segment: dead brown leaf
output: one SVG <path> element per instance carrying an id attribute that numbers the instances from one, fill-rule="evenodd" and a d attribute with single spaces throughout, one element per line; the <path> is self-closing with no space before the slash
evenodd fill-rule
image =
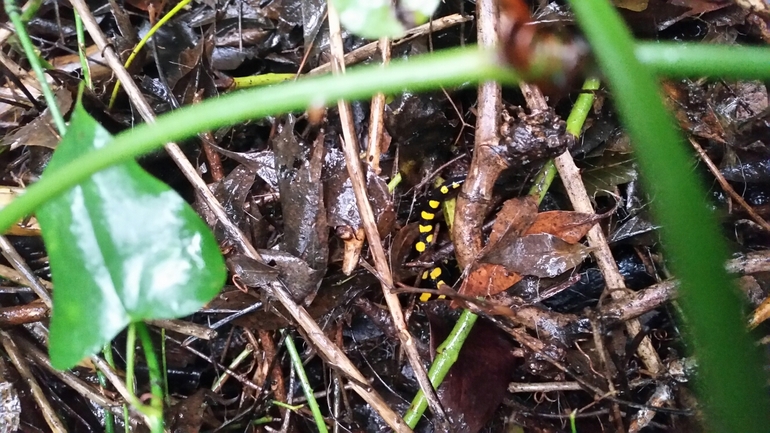
<path id="1" fill-rule="evenodd" d="M 530 227 L 526 230 L 525 235 L 545 233 L 550 234 L 559 238 L 570 244 L 574 244 L 580 241 L 587 233 L 602 217 L 602 215 L 584 213 L 568 211 L 550 211 L 537 214 L 537 217 Z"/>

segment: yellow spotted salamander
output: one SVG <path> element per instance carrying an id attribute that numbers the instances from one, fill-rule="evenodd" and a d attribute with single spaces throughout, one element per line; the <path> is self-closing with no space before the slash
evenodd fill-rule
<path id="1" fill-rule="evenodd" d="M 434 241 L 435 222 L 442 203 L 458 191 L 465 179 L 459 179 L 442 183 L 433 189 L 429 194 L 426 208 L 420 212 L 420 219 L 418 228 L 420 236 L 418 240 L 415 244 L 415 250 L 422 255 Z M 436 266 L 431 269 L 423 272 L 422 279 L 429 281 L 436 287 L 441 287 L 441 285 L 447 285 L 442 278 L 444 272 L 440 266 Z M 432 299 L 445 299 L 444 295 L 436 296 L 429 293 L 422 293 L 419 298 L 423 303 Z"/>

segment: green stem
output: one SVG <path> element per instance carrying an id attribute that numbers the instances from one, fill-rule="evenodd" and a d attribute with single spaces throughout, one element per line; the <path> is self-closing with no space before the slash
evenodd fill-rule
<path id="1" fill-rule="evenodd" d="M 161 327 L 161 357 L 163 378 L 163 382 L 164 400 L 167 405 L 171 405 L 171 401 L 169 391 L 168 378 L 167 357 L 166 334 L 166 329 Z"/>
<path id="2" fill-rule="evenodd" d="M 686 44 L 671 42 L 641 42 L 631 47 L 625 47 L 636 56 L 635 65 L 640 63 L 648 68 L 653 74 L 674 78 L 692 78 L 709 77 L 713 79 L 741 79 L 748 80 L 755 79 L 761 80 L 769 78 L 768 67 L 770 60 L 770 50 L 767 46 L 759 47 L 749 47 L 737 45 L 699 44 Z"/>
<path id="3" fill-rule="evenodd" d="M 127 328 L 126 343 L 126 387 L 129 393 L 133 396 L 135 395 L 135 376 L 134 378 L 135 370 L 135 359 L 136 337 L 136 329 L 133 323 Z"/>
<path id="4" fill-rule="evenodd" d="M 281 84 L 266 88 L 251 89 L 183 108 L 158 118 L 154 125 L 142 125 L 118 135 L 111 144 L 63 167 L 55 173 L 50 173 L 37 184 L 27 189 L 25 194 L 0 211 L 0 230 L 5 230 L 18 220 L 34 211 L 39 205 L 86 179 L 97 171 L 156 149 L 166 142 L 187 138 L 200 132 L 238 123 L 247 120 L 322 105 L 327 101 L 362 99 L 381 91 L 393 93 L 408 89 L 420 91 L 490 80 L 514 83 L 515 77 L 498 64 L 496 54 L 471 48 L 448 50 L 397 62 L 385 68 L 376 65 L 352 68 L 345 76 L 305 78 L 293 83 Z M 736 66 L 734 70 L 749 77 L 770 77 L 770 69 L 739 68 L 743 61 L 752 64 L 770 64 L 770 50 L 729 47 L 708 46 L 704 52 Z M 669 60 L 679 53 L 691 52 L 691 47 L 661 45 L 663 51 L 669 53 L 668 57 L 661 56 L 648 44 L 641 44 L 640 49 L 651 68 L 670 74 L 677 75 Z M 690 68 L 686 72 L 693 75 L 709 75 L 725 68 L 716 62 L 701 62 L 697 71 Z"/>
<path id="5" fill-rule="evenodd" d="M 692 163 L 691 151 L 674 127 L 674 121 L 664 107 L 653 71 L 641 64 L 635 55 L 632 37 L 618 13 L 607 0 L 570 0 L 576 18 L 591 46 L 612 93 L 616 108 L 634 146 L 644 185 L 655 199 L 651 204 L 655 215 L 663 227 L 661 233 L 663 244 L 670 257 L 669 262 L 681 281 L 681 302 L 691 324 L 692 339 L 699 359 L 699 381 L 708 430 L 746 433 L 767 431 L 770 409 L 767 396 L 763 389 L 766 378 L 761 372 L 758 354 L 754 349 L 745 328 L 739 298 L 724 269 L 726 247 L 714 215 L 706 207 L 707 191 L 689 168 Z M 720 63 L 715 57 L 700 59 L 699 65 L 712 67 Z M 739 65 L 732 63 L 729 67 L 738 69 Z M 767 76 L 767 62 L 763 67 Z M 732 46 L 734 51 L 745 51 Z"/>
<path id="6" fill-rule="evenodd" d="M 292 361 L 294 369 L 297 374 L 306 397 L 308 405 L 312 413 L 319 432 L 324 433 L 328 433 L 327 427 L 319 406 L 317 402 L 303 366 L 302 361 L 295 345 L 292 337 L 283 330 L 281 332 L 285 339 L 286 347 Z"/>
<path id="7" fill-rule="evenodd" d="M 78 47 L 78 52 L 80 59 L 82 72 L 85 84 L 87 88 L 92 89 L 93 85 L 91 77 L 90 70 L 86 53 L 85 40 L 85 34 L 83 22 L 76 10 L 74 13 L 75 17 L 76 30 Z"/>
<path id="8" fill-rule="evenodd" d="M 161 27 L 181 10 L 189 4 L 192 0 L 182 0 L 171 10 L 158 21 L 138 43 L 129 56 L 124 65 L 126 69 L 131 65 L 138 54 L 150 39 L 157 31 Z M 112 108 L 117 97 L 121 85 L 120 81 L 117 81 L 113 89 L 110 100 L 108 104 L 108 108 Z"/>
<path id="9" fill-rule="evenodd" d="M 456 361 L 459 355 L 459 351 L 478 318 L 478 316 L 468 310 L 464 310 L 455 326 L 445 341 L 441 344 L 437 350 L 436 357 L 428 372 L 431 383 L 435 389 L 442 382 L 451 367 Z M 427 400 L 421 389 L 413 400 L 408 410 L 404 416 L 404 421 L 410 428 L 414 428 L 427 407 Z"/>
<path id="10" fill-rule="evenodd" d="M 25 6 L 23 11 L 21 14 L 21 19 L 24 24 L 28 23 L 36 14 L 43 2 L 43 0 L 33 0 L 28 2 Z"/>
<path id="11" fill-rule="evenodd" d="M 162 432 L 162 412 L 158 411 L 156 407 L 144 405 L 135 395 L 135 359 L 136 339 L 139 326 L 136 322 L 132 322 L 127 328 L 126 347 L 126 386 L 129 393 L 128 399 L 130 404 L 139 411 L 148 417 L 151 423 L 150 428 L 153 433 L 157 432 L 158 419 L 160 419 L 160 427 Z M 150 363 L 149 356 L 146 355 L 148 367 Z M 155 399 L 154 390 L 153 388 L 153 399 Z M 155 352 L 150 351 L 153 357 Z M 155 357 L 155 363 L 157 367 L 157 360 Z"/>
<path id="12" fill-rule="evenodd" d="M 20 14 L 20 10 L 13 0 L 4 0 L 5 9 L 11 21 L 16 32 L 16 35 L 24 50 L 26 56 L 39 82 L 51 115 L 59 133 L 62 137 L 66 130 L 66 125 L 58 106 L 53 92 L 47 82 L 45 73 L 42 68 L 38 54 L 27 32 Z"/>
<path id="13" fill-rule="evenodd" d="M 136 322 L 130 326 L 135 328 L 141 342 L 148 368 L 152 394 L 150 407 L 154 410 L 148 416 L 151 424 L 150 426 L 152 433 L 163 433 L 163 387 L 162 389 L 163 378 L 157 356 L 154 351 L 151 336 L 146 326 L 143 322 Z"/>
<path id="14" fill-rule="evenodd" d="M 566 121 L 566 130 L 576 138 L 580 137 L 586 119 L 592 108 L 595 97 L 594 92 L 599 90 L 600 82 L 598 78 L 587 78 L 582 87 L 583 92 L 578 97 Z"/>
<path id="15" fill-rule="evenodd" d="M 108 365 L 114 369 L 116 368 L 112 351 L 111 343 L 107 343 L 103 349 L 104 358 Z M 124 432 L 128 433 L 130 429 L 128 406 L 126 404 L 122 404 L 123 412 Z"/>
<path id="16" fill-rule="evenodd" d="M 585 121 L 592 107 L 594 99 L 594 91 L 598 90 L 601 82 L 596 78 L 588 78 L 584 83 L 582 88 L 584 92 L 579 95 L 574 105 L 566 122 L 567 124 L 566 128 L 568 133 L 572 134 L 574 137 L 579 138 Z M 528 194 L 536 196 L 538 205 L 541 203 L 550 187 L 557 174 L 557 170 L 553 160 L 549 160 L 539 171 L 534 180 L 531 188 Z"/>
<path id="17" fill-rule="evenodd" d="M 345 76 L 328 76 L 303 79 L 290 83 L 245 90 L 179 109 L 161 117 L 152 125 L 144 124 L 116 136 L 110 144 L 86 155 L 71 163 L 45 175 L 40 181 L 27 189 L 25 193 L 0 211 L 0 230 L 4 230 L 51 198 L 62 193 L 98 171 L 149 152 L 170 141 L 180 140 L 200 132 L 238 123 L 246 120 L 313 107 L 323 107 L 327 101 L 363 99 L 379 91 L 394 93 L 407 89 L 426 90 L 444 86 L 454 86 L 475 82 L 481 79 L 496 79 L 511 83 L 515 78 L 512 74 L 499 66 L 494 53 L 471 48 L 451 50 L 394 63 L 386 69 L 378 65 L 351 68 Z"/>
<path id="18" fill-rule="evenodd" d="M 115 433 L 114 417 L 113 413 L 109 410 L 104 410 L 104 423 L 105 433 Z M 101 387 L 106 389 L 108 385 L 106 378 L 103 373 L 99 370 L 97 370 L 97 378 Z"/>

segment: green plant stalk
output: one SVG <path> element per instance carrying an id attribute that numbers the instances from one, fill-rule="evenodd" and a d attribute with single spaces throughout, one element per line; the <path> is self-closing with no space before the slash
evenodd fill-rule
<path id="1" fill-rule="evenodd" d="M 298 376 L 305 395 L 307 399 L 307 403 L 313 415 L 317 427 L 320 433 L 328 433 L 327 427 L 319 406 L 316 400 L 311 386 L 303 366 L 302 361 L 295 345 L 292 337 L 283 330 L 281 332 L 285 339 L 286 347 L 292 361 L 293 366 Z"/>
<path id="2" fill-rule="evenodd" d="M 403 179 L 401 172 L 397 172 L 396 174 L 387 185 L 388 191 L 392 194 Z"/>
<path id="3" fill-rule="evenodd" d="M 93 85 L 91 77 L 90 70 L 86 53 L 85 42 L 85 33 L 82 21 L 77 11 L 74 11 L 76 28 L 79 58 L 80 58 L 82 72 L 86 88 L 92 89 Z"/>
<path id="4" fill-rule="evenodd" d="M 296 78 L 298 74 L 292 73 L 267 73 L 269 74 L 254 75 L 242 77 L 233 77 L 233 83 L 229 90 L 234 90 L 255 87 L 271 85 L 279 83 Z"/>
<path id="5" fill-rule="evenodd" d="M 642 180 L 655 199 L 652 203 L 653 211 L 661 224 L 663 245 L 669 254 L 671 266 L 681 280 L 681 303 L 692 325 L 690 331 L 700 365 L 698 382 L 709 430 L 746 433 L 767 431 L 769 408 L 767 394 L 762 390 L 767 378 L 761 374 L 758 353 L 754 350 L 745 328 L 738 296 L 724 269 L 726 248 L 716 220 L 706 207 L 706 191 L 690 170 L 692 159 L 662 102 L 656 80 L 651 71 L 642 65 L 635 56 L 632 38 L 617 12 L 606 0 L 570 0 L 577 20 L 589 41 L 610 88 L 619 114 L 635 148 L 635 154 L 641 168 Z M 708 62 L 719 63 L 712 58 Z"/>
<path id="6" fill-rule="evenodd" d="M 429 370 L 428 375 L 434 388 L 438 387 L 445 377 L 451 367 L 456 361 L 459 355 L 459 351 L 479 316 L 465 309 L 447 338 L 437 349 L 435 358 Z M 416 426 L 427 407 L 427 401 L 421 389 L 416 395 L 403 418 L 405 423 L 412 428 Z"/>
<path id="7" fill-rule="evenodd" d="M 581 89 L 585 92 L 579 95 L 574 105 L 566 122 L 567 123 L 566 130 L 576 138 L 579 138 L 586 119 L 592 107 L 594 99 L 594 91 L 598 90 L 601 82 L 596 78 L 588 78 Z M 539 171 L 534 180 L 529 195 L 536 196 L 538 205 L 541 203 L 550 187 L 557 174 L 557 170 L 553 160 L 549 160 Z"/>
<path id="8" fill-rule="evenodd" d="M 115 364 L 111 346 L 110 344 L 107 344 L 102 351 L 105 360 L 109 366 L 115 369 Z M 123 412 L 124 432 L 128 433 L 130 429 L 128 406 L 126 404 L 122 404 Z"/>
<path id="9" fill-rule="evenodd" d="M 478 316 L 468 310 L 464 310 L 449 336 L 438 349 L 436 357 L 428 373 L 429 378 L 434 387 L 438 387 L 445 377 L 452 365 L 456 362 L 460 351 Z M 594 97 L 593 92 L 599 88 L 599 79 L 591 78 L 584 83 L 583 89 L 589 92 L 580 95 L 572 109 L 567 121 L 567 132 L 578 137 L 592 106 Z M 536 195 L 538 199 L 538 205 L 542 201 L 556 174 L 556 167 L 551 159 L 540 170 L 530 190 L 528 195 Z M 427 407 L 427 401 L 423 393 L 419 391 L 404 417 L 405 422 L 414 428 Z M 453 216 L 453 211 L 446 215 Z"/>
<path id="10" fill-rule="evenodd" d="M 200 132 L 238 123 L 246 120 L 313 107 L 323 107 L 325 103 L 343 99 L 352 100 L 366 98 L 379 91 L 394 93 L 409 89 L 417 91 L 445 87 L 457 86 L 482 80 L 495 79 L 508 83 L 515 82 L 515 75 L 500 66 L 494 53 L 464 48 L 394 63 L 386 69 L 378 65 L 351 68 L 345 76 L 314 77 L 268 87 L 244 90 L 180 109 L 158 118 L 155 124 L 144 124 L 116 136 L 111 143 L 47 175 L 14 201 L 0 211 L 0 228 L 9 226 L 31 212 L 47 200 L 65 191 L 98 171 L 156 149 L 167 142 L 187 138 Z"/>
<path id="11" fill-rule="evenodd" d="M 295 412 L 299 410 L 304 406 L 303 404 L 295 405 L 290 405 L 286 403 L 275 400 L 272 400 L 271 403 L 272 404 L 276 406 L 290 410 Z"/>
<path id="12" fill-rule="evenodd" d="M 164 402 L 169 406 L 172 404 L 169 393 L 168 376 L 167 352 L 166 339 L 166 332 L 165 328 L 161 328 L 161 357 L 163 378 L 163 382 Z"/>
<path id="13" fill-rule="evenodd" d="M 113 413 L 109 410 L 104 410 L 104 423 L 105 433 L 115 433 L 114 417 Z M 99 382 L 100 387 L 106 389 L 108 384 L 106 378 L 103 373 L 99 370 L 97 370 L 97 378 Z"/>
<path id="14" fill-rule="evenodd" d="M 31 0 L 25 5 L 21 14 L 21 19 L 24 24 L 28 23 L 36 14 L 43 2 L 43 0 Z"/>
<path id="15" fill-rule="evenodd" d="M 118 135 L 112 144 L 64 167 L 56 174 L 50 174 L 0 212 L 0 229 L 6 230 L 17 220 L 32 212 L 45 201 L 65 191 L 100 170 L 159 148 L 166 142 L 188 138 L 200 132 L 234 124 L 247 120 L 317 106 L 339 99 L 353 100 L 366 98 L 378 92 L 396 93 L 404 90 L 423 91 L 489 80 L 496 80 L 509 84 L 515 83 L 515 76 L 498 63 L 494 53 L 481 51 L 474 47 L 440 51 L 433 54 L 396 62 L 385 68 L 376 65 L 352 68 L 345 76 L 307 78 L 266 88 L 251 89 L 183 108 L 158 118 L 154 125 L 142 125 Z M 770 78 L 770 69 L 742 68 L 740 62 L 770 64 L 770 50 L 729 47 L 707 46 L 700 51 L 734 66 L 732 75 L 747 78 Z M 699 62 L 699 68 L 683 68 L 683 72 L 676 72 L 668 59 L 676 57 L 677 53 L 692 52 L 690 48 L 661 45 L 669 55 L 665 57 L 656 53 L 648 44 L 641 44 L 647 64 L 652 69 L 678 77 L 686 73 L 694 76 L 715 74 L 725 69 L 720 62 Z"/>
<path id="16" fill-rule="evenodd" d="M 45 73 L 41 65 L 40 60 L 24 25 L 19 9 L 14 0 L 4 0 L 5 9 L 11 21 L 16 32 L 16 35 L 23 48 L 29 62 L 35 73 L 40 85 L 49 110 L 59 133 L 62 137 L 66 130 L 66 125 L 55 99 L 53 92 L 47 82 Z"/>
<path id="17" fill-rule="evenodd" d="M 275 421 L 276 420 L 272 417 L 268 416 L 263 416 L 263 417 L 256 419 L 251 422 L 252 425 L 262 425 L 271 423 Z"/>
<path id="18" fill-rule="evenodd" d="M 167 23 L 172 18 L 182 9 L 188 5 L 192 0 L 183 0 L 173 8 L 158 21 L 139 42 L 130 54 L 124 65 L 125 68 L 128 68 L 141 50 L 149 40 L 157 31 L 161 27 Z M 113 89 L 109 103 L 108 108 L 112 108 L 119 92 L 121 84 L 118 80 Z"/>
<path id="19" fill-rule="evenodd" d="M 151 336 L 147 327 L 143 322 L 135 322 L 131 327 L 135 327 L 142 345 L 148 368 L 151 387 L 151 402 L 150 407 L 152 410 L 147 414 L 150 421 L 150 428 L 153 433 L 163 433 L 164 429 L 163 408 L 163 402 L 164 398 L 162 384 L 163 378 L 157 356 L 154 351 Z"/>
<path id="20" fill-rule="evenodd" d="M 583 92 L 578 97 L 566 121 L 566 131 L 574 136 L 576 139 L 580 137 L 586 119 L 592 108 L 595 97 L 594 91 L 599 90 L 600 82 L 598 78 L 591 77 L 586 80 L 582 87 Z"/>
<path id="21" fill-rule="evenodd" d="M 135 354 L 137 331 L 137 323 L 133 322 L 127 327 L 126 340 L 126 387 L 129 393 L 128 402 L 151 420 L 157 417 L 154 407 L 143 405 L 140 400 L 136 397 L 134 384 L 135 382 Z M 149 359 L 148 364 L 149 367 Z"/>
<path id="22" fill-rule="evenodd" d="M 227 367 L 232 371 L 233 371 L 250 356 L 253 352 L 253 348 L 249 345 L 237 356 L 233 360 Z M 212 391 L 216 392 L 221 388 L 228 377 L 230 377 L 228 373 L 224 373 L 219 377 L 211 387 Z"/>
<path id="23" fill-rule="evenodd" d="M 673 78 L 693 78 L 708 77 L 714 79 L 743 79 L 748 80 L 755 79 L 760 80 L 768 78 L 768 60 L 770 56 L 770 47 L 751 47 L 735 45 L 697 44 L 687 44 L 667 42 L 640 42 L 633 46 L 633 51 L 638 61 L 657 75 Z"/>

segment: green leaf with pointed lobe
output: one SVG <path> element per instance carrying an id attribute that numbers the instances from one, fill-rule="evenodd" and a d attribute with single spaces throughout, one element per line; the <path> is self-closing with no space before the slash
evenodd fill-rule
<path id="1" fill-rule="evenodd" d="M 181 317 L 195 312 L 218 293 L 226 277 L 225 265 L 214 236 L 206 225 L 186 202 L 173 190 L 144 171 L 135 161 L 99 172 L 71 190 L 41 207 L 37 214 L 48 253 L 54 285 L 54 304 L 50 327 L 49 351 L 52 363 L 56 368 L 64 369 L 72 367 L 85 357 L 97 352 L 132 321 Z M 104 146 L 113 139 L 78 103 L 68 130 L 43 175 L 50 175 L 58 168 L 93 150 Z"/>

